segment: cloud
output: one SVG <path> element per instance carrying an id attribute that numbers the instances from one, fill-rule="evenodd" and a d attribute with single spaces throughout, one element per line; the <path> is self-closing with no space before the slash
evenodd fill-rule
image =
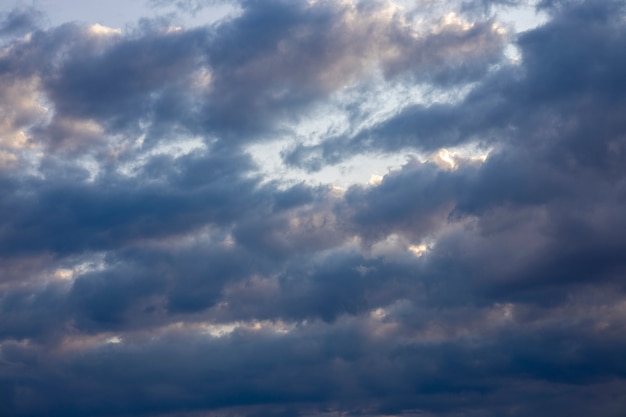
<path id="1" fill-rule="evenodd" d="M 240 13 L 207 26 L 169 31 L 170 21 L 157 18 L 120 29 L 71 23 L 55 27 L 36 26 L 32 10 L 19 10 L 2 14 L 0 67 L 0 150 L 7 155 L 0 169 L 0 415 L 126 416 L 221 415 L 379 416 L 620 416 L 626 406 L 624 246 L 626 231 L 624 86 L 626 31 L 623 4 L 613 1 L 541 2 L 547 22 L 522 34 L 499 22 L 491 7 L 516 7 L 517 2 L 448 2 L 419 9 L 385 1 L 239 2 Z M 331 179 L 297 182 L 264 175 L 250 145 L 261 142 L 283 156 L 286 167 L 310 172 L 350 159 L 409 153 L 406 163 L 378 175 L 372 183 L 337 187 Z M 520 50 L 520 60 L 508 62 L 504 51 L 513 46 Z M 329 128 L 312 113 L 342 120 Z M 384 100 L 385 110 L 369 111 Z"/>
<path id="2" fill-rule="evenodd" d="M 269 3 L 243 2 L 241 14 L 211 27 L 175 32 L 156 22 L 133 34 L 122 34 L 119 29 L 71 24 L 37 32 L 28 39 L 14 42 L 3 58 L 5 68 L 19 68 L 19 72 L 8 71 L 20 82 L 27 74 L 41 81 L 40 92 L 50 104 L 53 124 L 40 126 L 33 138 L 37 142 L 58 144 L 60 140 L 49 136 L 51 126 L 95 122 L 108 133 L 129 133 L 148 126 L 147 133 L 157 141 L 176 129 L 195 134 L 228 137 L 231 142 L 258 140 L 278 127 L 282 121 L 298 119 L 297 112 L 323 100 L 345 87 L 380 71 L 389 79 L 401 76 L 443 84 L 466 82 L 481 76 L 489 65 L 499 60 L 506 40 L 506 32 L 492 21 L 468 23 L 450 13 L 427 30 L 412 22 L 410 13 L 390 2 L 291 2 L 273 1 Z"/>
<path id="3" fill-rule="evenodd" d="M 5 38 L 24 35 L 29 32 L 39 27 L 40 22 L 43 16 L 43 12 L 31 7 L 19 7 L 7 12 L 0 13 L 0 38 Z"/>
<path id="4" fill-rule="evenodd" d="M 615 101 L 621 94 L 623 81 L 619 75 L 623 66 L 622 58 L 612 53 L 623 41 L 624 36 L 619 6 L 614 3 L 593 6 L 584 3 L 566 9 L 548 24 L 535 30 L 521 34 L 516 42 L 523 56 L 523 66 L 506 66 L 488 76 L 459 103 L 418 104 L 406 106 L 394 116 L 361 131 L 350 137 L 333 138 L 315 147 L 298 147 L 288 160 L 293 163 L 306 163 L 308 154 L 319 155 L 330 163 L 334 163 L 346 154 L 380 149 L 389 152 L 410 148 L 426 150 L 475 142 L 484 143 L 505 143 L 516 140 L 533 141 L 566 139 L 571 141 L 563 151 L 577 154 L 574 158 L 596 159 L 599 164 L 608 163 L 605 142 L 612 140 L 607 137 L 596 142 L 596 149 L 584 138 L 589 136 L 586 129 L 596 129 L 598 124 L 592 122 L 592 118 L 603 117 L 603 135 L 609 135 L 624 128 L 613 116 L 621 104 Z M 575 30 L 583 23 L 591 32 L 584 36 Z M 602 108 L 602 114 L 593 113 Z"/>

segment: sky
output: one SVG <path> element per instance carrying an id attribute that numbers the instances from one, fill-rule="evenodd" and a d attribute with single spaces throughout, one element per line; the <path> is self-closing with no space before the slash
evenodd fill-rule
<path id="1" fill-rule="evenodd" d="M 616 0 L 198 0 L 77 1 L 39 0 L 0 3 L 0 417 L 626 417 L 626 37 L 626 4 Z"/>

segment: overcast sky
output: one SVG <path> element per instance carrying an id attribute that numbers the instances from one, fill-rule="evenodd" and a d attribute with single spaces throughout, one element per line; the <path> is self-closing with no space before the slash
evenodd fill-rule
<path id="1" fill-rule="evenodd" d="M 0 417 L 394 417 L 625 417 L 626 404 L 626 4 L 617 0 L 166 0 L 111 1 L 40 0 L 0 4 Z"/>

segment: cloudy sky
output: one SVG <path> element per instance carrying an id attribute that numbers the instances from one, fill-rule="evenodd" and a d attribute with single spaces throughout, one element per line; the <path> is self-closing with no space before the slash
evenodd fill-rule
<path id="1" fill-rule="evenodd" d="M 393 417 L 622 417 L 626 416 L 626 7 L 620 0 L 120 0 L 88 2 L 75 0 L 6 1 L 0 4 L 0 417 Z"/>

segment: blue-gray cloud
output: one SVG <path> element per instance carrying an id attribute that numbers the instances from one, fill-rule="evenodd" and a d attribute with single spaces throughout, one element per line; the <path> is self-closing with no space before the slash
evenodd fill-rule
<path id="1" fill-rule="evenodd" d="M 130 416 L 228 415 L 233 416 L 412 415 L 435 416 L 621 416 L 626 409 L 625 298 L 626 196 L 626 78 L 626 23 L 624 5 L 612 0 L 543 2 L 538 5 L 548 22 L 523 33 L 506 32 L 489 10 L 520 3 L 505 1 L 445 2 L 457 13 L 441 17 L 437 8 L 402 10 L 387 1 L 239 1 L 240 13 L 206 27 L 174 28 L 164 19 L 145 20 L 123 30 L 72 23 L 43 28 L 40 12 L 25 8 L 0 15 L 0 164 L 0 416 Z M 285 163 L 315 171 L 359 154 L 422 152 L 374 184 L 338 188 L 328 184 L 291 183 L 265 177 L 249 144 L 294 138 L 282 152 Z M 304 141 L 293 127 L 320 106 L 335 105 L 347 85 L 360 99 L 372 101 L 381 87 L 418 87 L 461 95 L 458 100 L 402 101 L 366 124 L 361 106 L 347 106 L 345 133 Z M 463 145 L 491 150 L 484 159 L 463 153 Z M 509 41 L 520 50 L 519 60 L 511 63 L 504 54 Z M 191 11 L 205 3 L 179 2 Z M 436 151 L 454 147 L 445 159 Z"/>

